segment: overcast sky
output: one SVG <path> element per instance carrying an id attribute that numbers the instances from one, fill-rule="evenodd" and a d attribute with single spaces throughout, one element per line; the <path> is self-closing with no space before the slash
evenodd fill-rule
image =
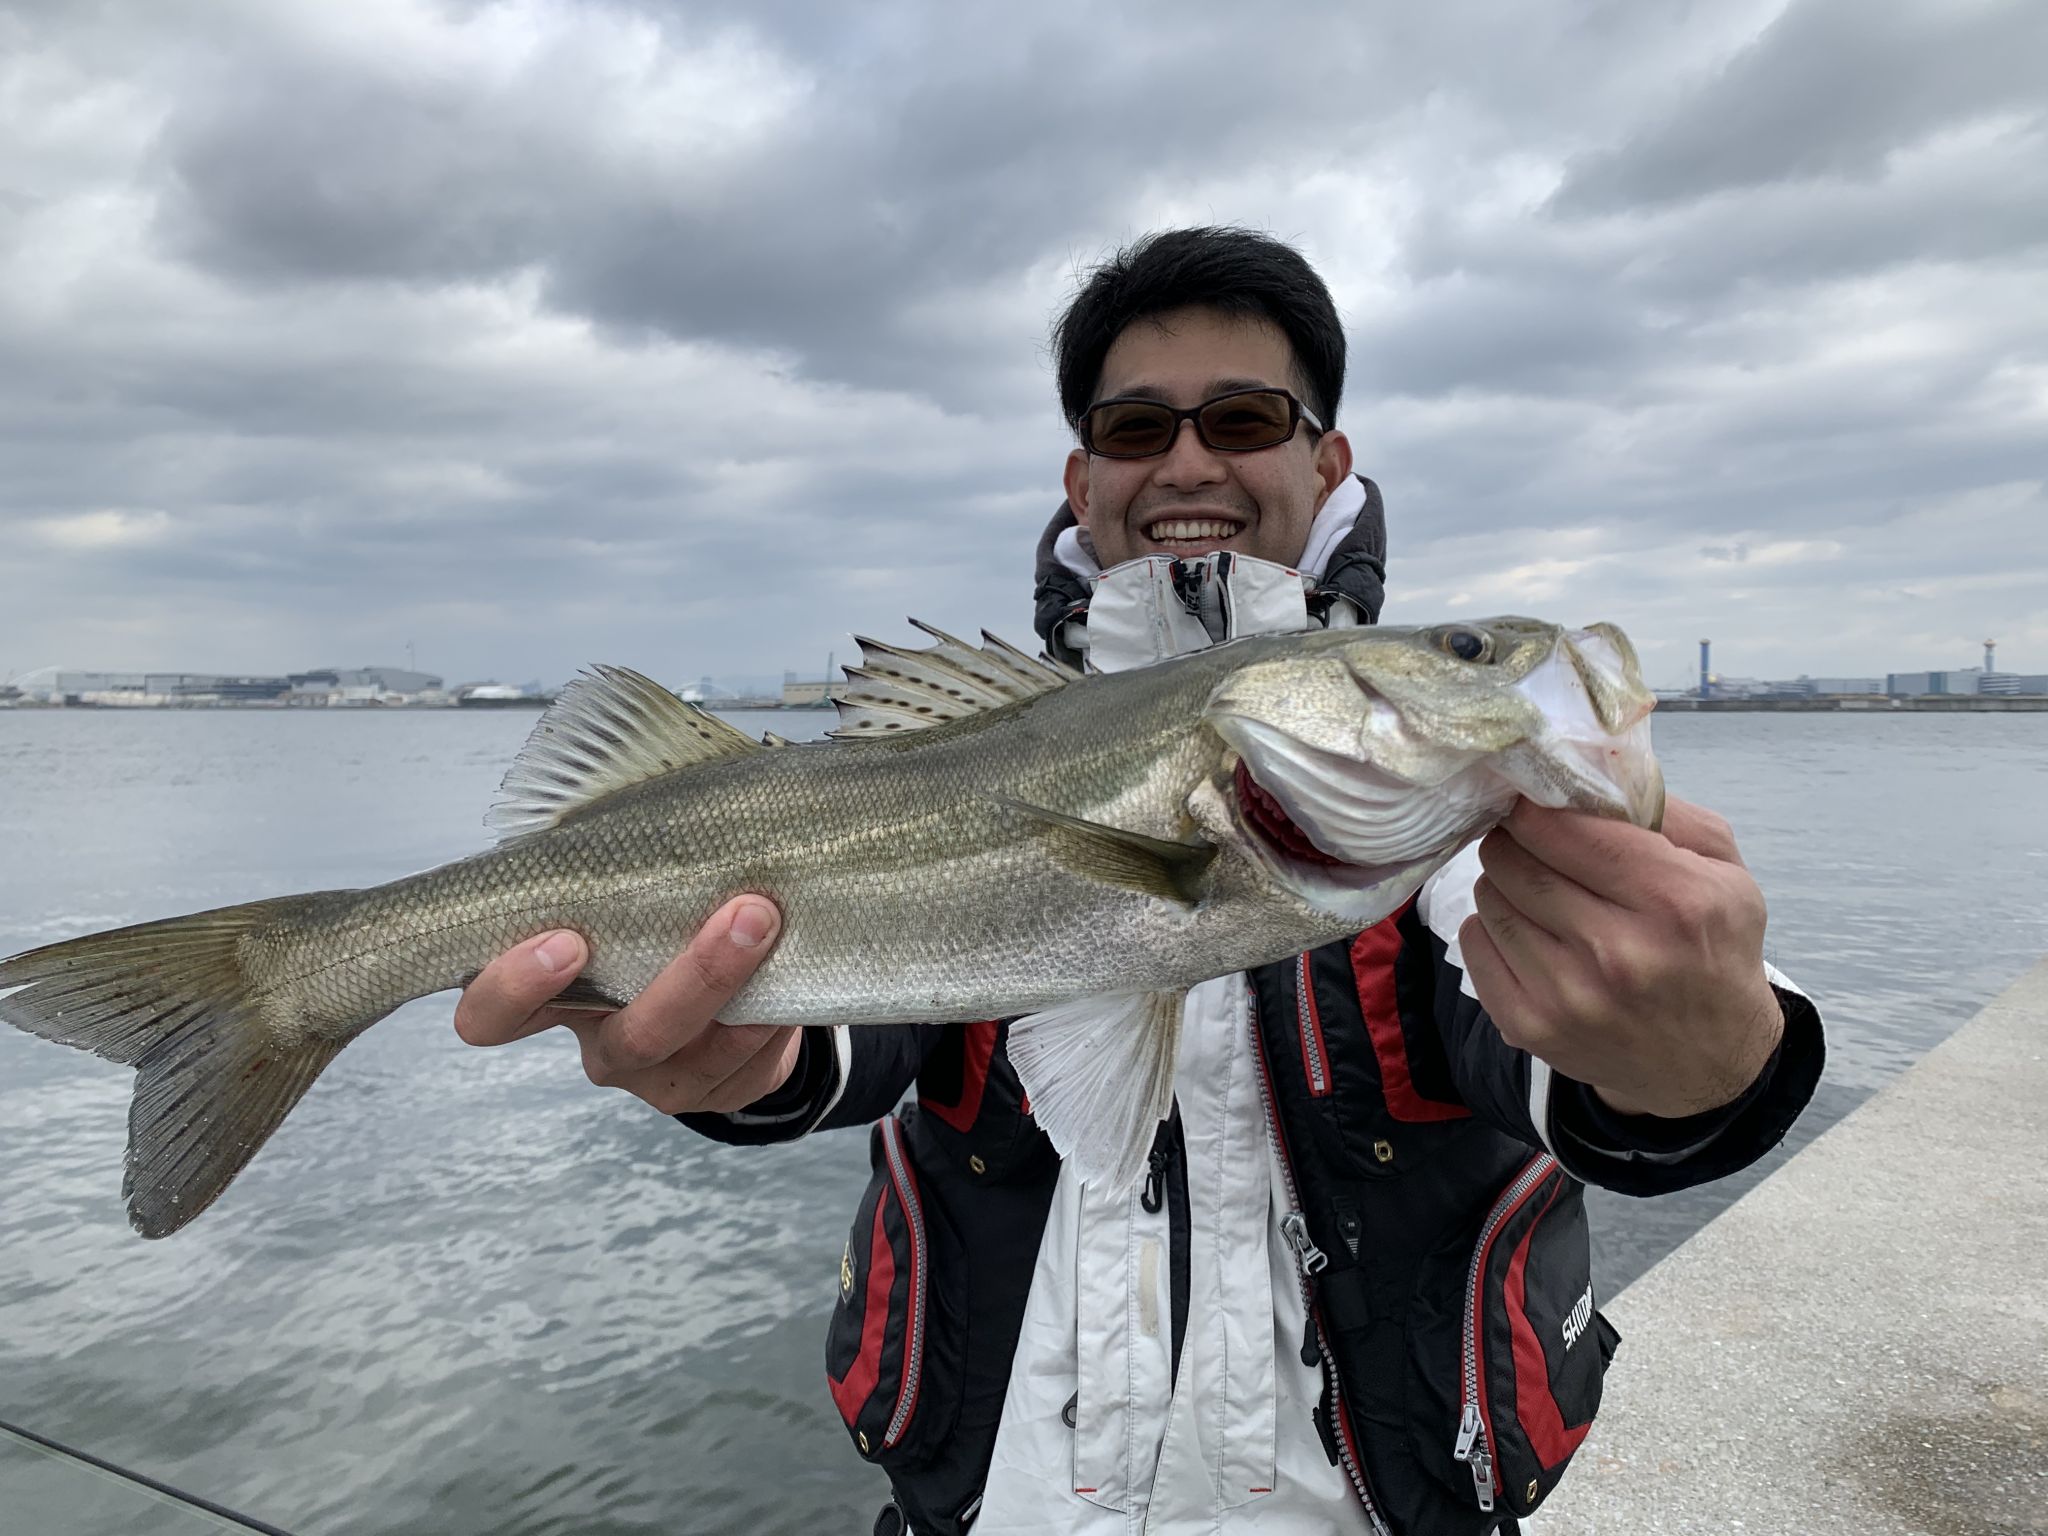
<path id="1" fill-rule="evenodd" d="M 809 0 L 703 4 L 0 0 L 0 676 L 40 666 L 270 670 L 417 660 L 450 679 L 560 680 L 587 661 L 625 662 L 676 684 L 704 674 L 818 672 L 855 630 L 901 640 L 906 614 L 1029 640 L 1030 559 L 1069 443 L 1055 406 L 1045 332 L 1083 267 L 1139 233 L 1174 223 L 1240 222 L 1296 242 L 1325 275 L 1347 320 L 1352 359 L 1342 423 L 1388 499 L 1391 622 L 1510 611 L 1624 624 L 1660 686 L 1684 679 L 1702 635 L 1730 674 L 1864 673 L 1974 664 L 1988 635 L 2010 670 L 2048 669 L 2048 5 L 1980 0 L 1587 0 L 1538 6 L 841 5 Z"/>

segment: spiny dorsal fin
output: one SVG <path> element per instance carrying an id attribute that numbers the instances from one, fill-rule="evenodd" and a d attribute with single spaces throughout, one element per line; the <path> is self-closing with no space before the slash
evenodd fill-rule
<path id="1" fill-rule="evenodd" d="M 507 839 L 546 827 L 620 789 L 694 763 L 765 750 L 733 726 L 681 700 L 660 685 L 629 669 L 598 665 L 571 682 L 539 722 L 505 777 L 487 823 Z"/>
<path id="2" fill-rule="evenodd" d="M 986 646 L 979 648 L 914 619 L 909 622 L 939 643 L 921 650 L 909 650 L 859 636 L 862 664 L 845 668 L 847 683 L 835 697 L 840 722 L 830 736 L 842 740 L 914 730 L 955 720 L 1048 692 L 1070 681 L 1072 674 L 1051 663 L 1034 659 L 985 633 Z"/>
<path id="3" fill-rule="evenodd" d="M 773 748 L 787 747 L 793 744 L 790 739 L 772 731 L 764 731 L 761 738 L 762 745 Z"/>

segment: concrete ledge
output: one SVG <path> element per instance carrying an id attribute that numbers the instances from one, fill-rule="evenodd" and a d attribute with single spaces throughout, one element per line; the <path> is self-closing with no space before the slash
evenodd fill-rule
<path id="1" fill-rule="evenodd" d="M 1600 1418 L 1552 1502 L 1530 1523 L 1533 1536 L 1748 1532 L 1810 1536 L 2048 1536 L 2048 962 L 2042 962 L 1902 1077 L 1826 1133 L 1639 1280 L 1605 1309 L 1624 1335 Z"/>

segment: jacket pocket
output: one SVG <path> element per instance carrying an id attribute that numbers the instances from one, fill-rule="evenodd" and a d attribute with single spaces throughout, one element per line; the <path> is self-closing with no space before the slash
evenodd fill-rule
<path id="1" fill-rule="evenodd" d="M 1605 1372 L 1620 1336 L 1594 1306 L 1589 1240 L 1581 1186 L 1547 1153 L 1530 1159 L 1494 1201 L 1467 1258 L 1462 1307 L 1456 1319 L 1455 1362 L 1440 1348 L 1416 1363 L 1440 1412 L 1415 1428 L 1424 1460 L 1487 1513 L 1501 1506 L 1516 1516 L 1532 1513 L 1554 1488 L 1589 1429 L 1599 1406 Z M 1449 1345 L 1449 1329 L 1435 1335 Z"/>
<path id="2" fill-rule="evenodd" d="M 937 1246 L 955 1247 L 943 1213 L 925 1199 L 896 1116 L 879 1121 L 871 1133 L 871 1177 L 842 1256 L 839 1297 L 827 1335 L 827 1376 L 832 1397 L 861 1456 L 884 1467 L 914 1464 L 943 1443 L 957 1413 L 963 1375 L 964 1319 L 957 1304 L 932 1283 L 934 1271 L 957 1273 L 958 1265 L 934 1262 Z"/>

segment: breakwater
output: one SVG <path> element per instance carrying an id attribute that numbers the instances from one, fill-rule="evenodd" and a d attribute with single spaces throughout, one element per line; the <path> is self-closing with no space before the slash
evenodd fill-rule
<path id="1" fill-rule="evenodd" d="M 2048 961 L 2043 961 L 1898 1079 L 1825 1133 L 1627 1289 L 1605 1310 L 1624 1334 L 1601 1415 L 1554 1500 L 1532 1524 L 1532 1536 L 1720 1536 L 1735 1531 L 1826 1536 L 2018 1536 L 2048 1533 L 2048 1303 L 2041 1284 L 2048 1230 Z"/>

